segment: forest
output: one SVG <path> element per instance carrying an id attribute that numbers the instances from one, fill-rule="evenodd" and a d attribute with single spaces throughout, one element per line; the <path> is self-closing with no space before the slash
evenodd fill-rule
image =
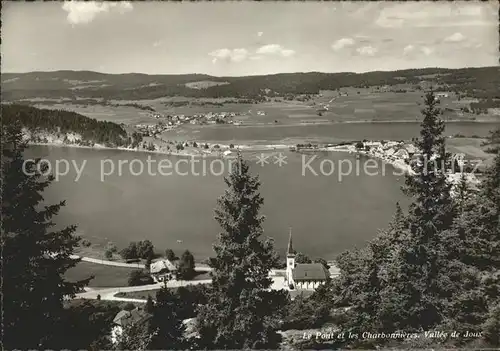
<path id="1" fill-rule="evenodd" d="M 466 96 L 478 99 L 489 107 L 498 107 L 500 96 L 500 69 L 496 67 L 479 68 L 446 69 L 440 68 L 413 69 L 394 71 L 379 71 L 363 73 L 322 73 L 318 72 L 300 73 L 288 73 L 258 76 L 230 77 L 217 77 L 196 74 L 184 75 L 109 74 L 71 71 L 16 73 L 4 74 L 2 78 L 10 83 L 3 85 L 3 98 L 10 101 L 31 98 L 75 98 L 74 81 L 78 80 L 82 83 L 96 82 L 101 85 L 89 86 L 78 89 L 79 98 L 130 100 L 152 99 L 169 96 L 178 96 L 200 98 L 243 98 L 259 100 L 266 96 L 271 97 L 289 94 L 317 94 L 322 90 L 334 90 L 347 87 L 367 87 L 388 85 L 409 84 L 415 85 L 421 82 L 431 83 L 443 89 L 461 93 Z M 185 84 L 203 80 L 230 83 L 201 89 L 191 89 Z"/>
<path id="2" fill-rule="evenodd" d="M 84 141 L 102 144 L 109 146 L 122 146 L 129 145 L 131 141 L 123 127 L 115 123 L 107 121 L 98 121 L 71 111 L 42 109 L 37 108 L 25 105 L 13 104 L 2 104 L 2 121 L 4 125 L 11 125 L 17 122 L 23 127 L 33 131 L 42 131 L 52 133 L 79 133 Z"/>

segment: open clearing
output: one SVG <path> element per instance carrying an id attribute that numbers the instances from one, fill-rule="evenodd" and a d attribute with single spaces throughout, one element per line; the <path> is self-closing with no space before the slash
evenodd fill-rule
<path id="1" fill-rule="evenodd" d="M 85 262 L 80 262 L 74 267 L 70 269 L 66 272 L 65 277 L 68 281 L 76 281 L 85 279 L 94 274 L 95 278 L 90 281 L 89 286 L 92 287 L 105 287 L 128 286 L 128 280 L 130 272 L 137 269 L 130 268 L 110 266 Z"/>

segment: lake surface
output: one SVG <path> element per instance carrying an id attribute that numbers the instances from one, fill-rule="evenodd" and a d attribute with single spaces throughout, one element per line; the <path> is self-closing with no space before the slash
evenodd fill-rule
<path id="1" fill-rule="evenodd" d="M 132 175 L 138 171 L 138 161 L 146 165 L 148 154 L 123 151 L 34 146 L 27 151 L 28 155 L 49 159 L 54 166 L 56 160 L 76 161 L 80 167 L 83 160 L 87 161 L 80 179 L 75 183 L 76 171 L 71 171 L 49 187 L 44 195 L 49 203 L 65 199 L 67 204 L 56 219 L 56 223 L 61 225 L 78 224 L 78 232 L 93 241 L 95 237 L 112 241 L 120 248 L 135 240 L 150 239 L 159 251 L 170 247 L 177 251 L 189 249 L 200 259 L 208 257 L 213 253 L 212 246 L 220 229 L 212 216 L 217 197 L 223 194 L 225 187 L 222 176 L 209 174 L 205 175 L 159 175 L 154 176 L 147 173 L 139 176 Z M 341 160 L 349 160 L 355 165 L 356 160 L 353 155 L 342 153 L 330 153 L 313 160 L 303 173 L 303 166 L 313 156 L 286 152 L 288 164 L 280 167 L 272 162 L 264 166 L 257 165 L 254 159 L 250 160 L 252 173 L 259 175 L 262 183 L 261 192 L 265 202 L 262 212 L 267 217 L 264 224 L 265 234 L 274 238 L 277 247 L 282 253 L 287 245 L 289 226 L 293 228 L 294 244 L 298 250 L 315 257 L 331 258 L 346 249 L 362 245 L 375 236 L 377 229 L 385 227 L 392 216 L 396 201 L 405 199 L 399 189 L 404 177 L 393 176 L 391 167 L 386 165 L 386 175 L 371 176 L 361 171 L 344 177 L 339 181 L 338 171 L 331 173 L 330 163 L 321 168 L 321 161 L 327 158 L 335 164 Z M 116 163 L 136 160 L 131 174 L 129 167 L 123 167 L 120 176 L 117 171 L 101 180 L 101 163 L 106 158 Z M 167 157 L 160 155 L 148 155 L 154 160 L 161 160 Z M 181 157 L 168 156 L 173 163 Z M 183 167 L 180 172 L 188 172 L 188 167 Z M 196 174 L 201 174 L 201 168 L 197 168 Z"/>
<path id="2" fill-rule="evenodd" d="M 56 219 L 56 223 L 62 225 L 77 224 L 78 232 L 92 241 L 96 239 L 113 241 L 120 249 L 132 241 L 150 239 L 159 252 L 169 247 L 178 252 L 185 249 L 190 249 L 198 260 L 213 255 L 212 245 L 221 229 L 212 217 L 217 197 L 223 194 L 225 187 L 222 175 L 210 174 L 209 159 L 204 160 L 208 171 L 205 176 L 201 165 L 178 167 L 182 174 L 160 175 L 153 166 L 153 171 L 135 175 L 141 163 L 145 168 L 149 159 L 157 163 L 164 159 L 174 163 L 187 158 L 113 150 L 100 150 L 34 146 L 27 150 L 27 155 L 46 158 L 54 164 L 56 160 L 75 161 L 79 166 L 86 160 L 81 178 L 75 183 L 76 172 L 72 170 L 49 187 L 44 195 L 49 204 L 64 199 L 67 204 Z M 382 162 L 374 161 L 379 168 L 374 172 L 355 171 L 339 180 L 339 162 L 349 162 L 353 165 L 367 160 L 345 153 L 322 153 L 309 164 L 317 176 L 303 165 L 313 156 L 287 152 L 287 164 L 280 167 L 270 158 L 265 166 L 257 165 L 255 155 L 248 155 L 252 173 L 258 174 L 262 183 L 261 192 L 265 202 L 261 212 L 267 217 L 264 223 L 265 235 L 275 238 L 276 248 L 283 254 L 287 244 L 289 227 L 293 228 L 294 245 L 296 249 L 313 257 L 333 258 L 346 249 L 363 246 L 376 235 L 378 229 L 386 227 L 392 216 L 398 200 L 405 206 L 410 202 L 399 189 L 404 182 L 404 176 L 394 175 L 392 167 L 387 165 L 382 176 Z M 298 128 L 231 128 L 241 134 L 230 134 L 226 129 L 206 128 L 199 132 L 200 139 L 229 140 L 241 138 L 265 139 L 308 136 L 329 137 L 343 139 L 409 139 L 419 134 L 418 124 L 390 124 L 311 126 L 297 135 Z M 488 124 L 448 124 L 446 134 L 486 135 L 496 125 Z M 109 172 L 112 163 L 116 170 L 101 181 L 101 171 Z M 120 175 L 117 168 L 120 161 L 125 164 Z M 216 163 L 214 170 L 218 173 L 222 166 Z M 337 167 L 332 173 L 331 164 Z M 133 160 L 134 168 L 128 167 Z"/>

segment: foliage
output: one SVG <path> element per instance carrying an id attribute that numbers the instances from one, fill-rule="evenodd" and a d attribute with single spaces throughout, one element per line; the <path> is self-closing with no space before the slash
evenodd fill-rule
<path id="1" fill-rule="evenodd" d="M 398 204 L 390 225 L 364 248 L 345 252 L 336 259 L 341 273 L 340 277 L 330 281 L 319 289 L 318 298 L 335 311 L 348 306 L 338 324 L 342 330 L 357 333 L 368 330 L 388 333 L 396 331 L 415 332 L 430 330 L 483 332 L 483 337 L 475 342 L 485 347 L 498 346 L 499 325 L 498 320 L 498 308 L 500 301 L 500 188 L 500 153 L 495 156 L 493 164 L 487 171 L 478 191 L 471 191 L 463 177 L 454 196 L 450 195 L 451 185 L 446 181 L 445 171 L 450 163 L 449 156 L 445 151 L 442 122 L 437 119 L 439 113 L 431 93 L 426 95 L 426 106 L 420 139 L 416 142 L 422 154 L 415 168 L 417 174 L 407 175 L 405 192 L 414 199 L 406 214 Z M 388 346 L 405 347 L 422 347 L 466 344 L 472 347 L 473 343 L 462 338 L 440 341 L 408 343 L 393 340 Z M 378 340 L 374 342 L 344 342 L 351 347 L 379 347 L 387 341 Z"/>
<path id="2" fill-rule="evenodd" d="M 201 307 L 197 320 L 197 327 L 200 334 L 200 348 L 276 348 L 280 339 L 275 331 L 278 327 L 280 316 L 286 298 L 282 291 L 267 291 L 271 284 L 268 273 L 278 262 L 278 257 L 274 250 L 270 240 L 261 241 L 263 216 L 259 215 L 263 200 L 259 192 L 260 183 L 257 176 L 252 176 L 249 171 L 249 165 L 238 154 L 238 164 L 224 180 L 228 188 L 223 195 L 218 199 L 215 218 L 223 230 L 219 235 L 218 242 L 213 246 L 217 257 L 209 259 L 212 270 L 212 288 L 206 305 Z"/>
<path id="3" fill-rule="evenodd" d="M 293 300 L 289 301 L 285 309 L 286 312 L 282 326 L 282 330 L 293 329 L 297 329 L 299 330 L 304 329 L 317 328 L 323 325 L 328 320 L 329 314 L 329 306 L 320 303 L 311 297 L 307 298 L 300 294 Z"/>
<path id="4" fill-rule="evenodd" d="M 186 345 L 183 334 L 185 329 L 179 314 L 179 302 L 176 296 L 168 289 L 163 288 L 157 292 L 156 298 L 156 302 L 153 309 L 153 317 L 151 322 L 152 338 L 148 349 L 184 349 Z"/>
<path id="5" fill-rule="evenodd" d="M 133 259 L 137 258 L 146 259 L 152 259 L 154 256 L 154 247 L 150 240 L 146 240 L 142 241 L 136 242 L 131 242 L 128 247 L 124 248 L 119 254 L 125 259 Z"/>
<path id="6" fill-rule="evenodd" d="M 495 130 L 490 132 L 490 134 L 488 138 L 483 145 L 484 146 L 488 146 L 487 150 L 486 151 L 490 153 L 496 154 L 496 153 L 500 152 L 500 127 Z"/>
<path id="7" fill-rule="evenodd" d="M 50 348 L 57 345 L 65 337 L 61 333 L 61 325 L 64 316 L 63 305 L 64 298 L 71 296 L 85 286 L 91 278 L 74 283 L 67 282 L 63 276 L 68 269 L 73 267 L 80 261 L 71 257 L 79 243 L 80 238 L 74 235 L 76 227 L 71 226 L 58 230 L 54 230 L 53 218 L 65 204 L 64 200 L 51 206 L 44 203 L 42 193 L 50 184 L 54 177 L 45 178 L 41 175 L 47 170 L 38 158 L 34 164 L 26 163 L 26 172 L 23 171 L 23 155 L 26 145 L 22 140 L 21 127 L 17 122 L 10 121 L 3 126 L 1 142 L 1 205 L 2 221 L 1 225 L 2 263 L 2 276 L 4 283 L 2 287 L 3 309 L 3 345 L 5 349 Z M 2 118 L 8 118 L 2 110 Z"/>
<path id="8" fill-rule="evenodd" d="M 150 275 L 145 271 L 143 270 L 135 270 L 131 271 L 129 276 L 128 283 L 129 286 L 137 286 L 142 285 L 153 284 L 154 282 Z"/>
<path id="9" fill-rule="evenodd" d="M 195 275 L 195 262 L 194 257 L 187 249 L 181 256 L 178 268 L 177 275 L 178 279 L 188 280 L 192 279 Z"/>
<path id="10" fill-rule="evenodd" d="M 147 301 L 145 307 L 145 311 L 149 313 L 153 313 L 154 308 L 154 304 L 152 299 L 151 296 L 152 295 L 148 295 Z"/>
<path id="11" fill-rule="evenodd" d="M 98 121 L 94 119 L 86 117 L 77 113 L 63 110 L 58 110 L 40 109 L 28 106 L 15 104 L 2 104 L 2 117 L 4 125 L 11 125 L 17 121 L 24 127 L 31 131 L 45 131 L 53 133 L 76 133 L 81 135 L 83 141 L 87 142 L 103 144 L 109 146 L 127 146 L 131 141 L 127 136 L 126 131 L 119 125 L 115 123 L 106 121 Z"/>
<path id="12" fill-rule="evenodd" d="M 178 257 L 177 257 L 172 249 L 167 249 L 165 252 L 166 256 L 166 260 L 167 259 L 170 261 L 174 261 L 178 259 Z"/>
<path id="13" fill-rule="evenodd" d="M 119 310 L 118 306 L 103 302 L 88 300 L 78 300 L 78 303 L 74 303 L 64 310 L 63 322 L 61 325 L 61 333 L 64 337 L 55 348 L 60 349 L 78 350 L 79 349 L 111 349 L 109 337 L 111 330 L 112 322 Z M 85 330 L 84 334 L 81 330 Z"/>
<path id="14" fill-rule="evenodd" d="M 111 251 L 109 248 L 105 250 L 105 255 L 104 253 L 105 258 L 109 260 L 112 259 L 113 255 L 112 249 Z"/>
<path id="15" fill-rule="evenodd" d="M 301 264 L 312 263 L 312 260 L 306 255 L 302 253 L 298 252 L 295 256 L 295 262 Z"/>
<path id="16" fill-rule="evenodd" d="M 207 299 L 209 288 L 206 284 L 198 284 L 194 285 L 182 286 L 176 289 L 176 293 L 179 308 L 178 312 L 181 319 L 186 319 L 196 317 L 198 310 L 199 306 L 207 304 Z"/>
<path id="17" fill-rule="evenodd" d="M 117 341 L 118 341 L 116 345 L 114 345 L 114 350 L 128 350 L 141 351 L 150 350 L 153 336 L 150 320 L 145 322 L 132 324 L 125 327 Z"/>

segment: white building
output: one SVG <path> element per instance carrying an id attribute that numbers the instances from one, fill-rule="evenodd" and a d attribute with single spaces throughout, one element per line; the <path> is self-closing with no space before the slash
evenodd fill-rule
<path id="1" fill-rule="evenodd" d="M 285 281 L 289 289 L 310 290 L 314 290 L 328 279 L 329 273 L 324 266 L 320 263 L 299 264 L 295 262 L 296 251 L 293 249 L 292 240 L 291 231 L 288 245 L 286 261 L 286 272 Z"/>
<path id="2" fill-rule="evenodd" d="M 171 275 L 176 273 L 178 268 L 177 265 L 178 260 L 173 262 L 167 259 L 163 259 L 155 262 L 152 262 L 150 266 L 150 272 L 151 276 L 155 282 L 162 282 L 165 278 L 169 279 L 173 276 Z"/>

